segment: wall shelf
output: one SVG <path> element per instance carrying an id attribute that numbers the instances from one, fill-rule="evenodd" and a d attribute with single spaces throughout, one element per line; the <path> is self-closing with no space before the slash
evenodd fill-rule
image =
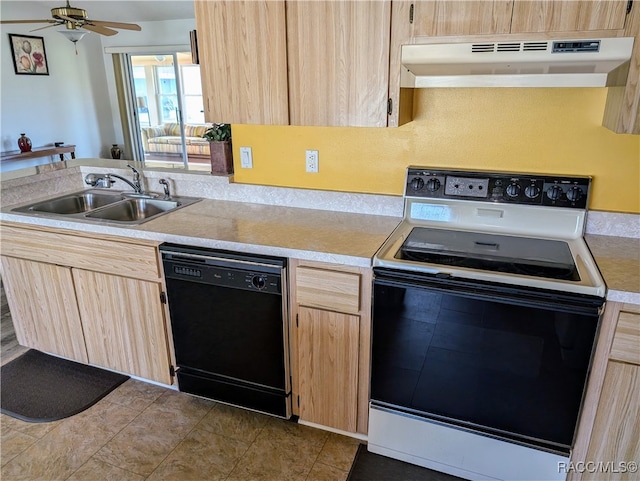
<path id="1" fill-rule="evenodd" d="M 2 162 L 8 161 L 23 160 L 59 155 L 60 160 L 64 160 L 64 153 L 70 153 L 72 159 L 75 159 L 75 145 L 63 145 L 65 146 L 53 147 L 48 146 L 33 149 L 29 152 L 10 151 L 1 153 L 0 158 Z"/>

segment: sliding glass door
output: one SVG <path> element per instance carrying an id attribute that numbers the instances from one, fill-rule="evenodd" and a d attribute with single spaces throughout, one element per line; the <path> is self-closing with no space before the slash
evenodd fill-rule
<path id="1" fill-rule="evenodd" d="M 209 143 L 201 137 L 206 129 L 199 66 L 191 63 L 191 53 L 174 53 L 144 55 L 128 54 L 131 95 L 135 111 L 129 113 L 130 122 L 139 134 L 138 145 L 134 145 L 140 157 L 146 162 L 181 163 L 187 166 L 189 162 L 209 162 Z"/>

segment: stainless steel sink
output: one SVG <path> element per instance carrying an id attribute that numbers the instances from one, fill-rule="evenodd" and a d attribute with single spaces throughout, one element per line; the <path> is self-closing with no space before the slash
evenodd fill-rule
<path id="1" fill-rule="evenodd" d="M 180 206 L 180 202 L 171 200 L 146 199 L 140 198 L 131 198 L 89 213 L 85 217 L 90 218 L 102 219 L 120 222 L 136 222 L 157 216 L 168 211 L 173 210 Z"/>
<path id="2" fill-rule="evenodd" d="M 201 200 L 200 198 L 184 197 L 172 197 L 168 199 L 158 199 L 158 194 L 148 194 L 142 197 L 130 197 L 127 192 L 92 189 L 57 197 L 36 203 L 13 209 L 12 211 L 40 216 L 89 220 L 96 222 L 111 222 L 125 224 L 137 225 L 162 215 L 192 204 Z"/>
<path id="3" fill-rule="evenodd" d="M 66 215 L 71 214 L 75 214 L 87 212 L 122 200 L 121 195 L 106 194 L 91 192 L 83 192 L 53 199 L 28 206 L 29 211 L 41 212 Z"/>

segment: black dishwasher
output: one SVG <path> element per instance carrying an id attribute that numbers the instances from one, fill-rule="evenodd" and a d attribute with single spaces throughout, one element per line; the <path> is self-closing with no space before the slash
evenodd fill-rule
<path id="1" fill-rule="evenodd" d="M 165 277 L 177 367 L 176 372 L 180 391 L 285 418 L 291 417 L 291 392 L 289 371 L 286 284 L 286 259 L 164 243 L 160 247 Z"/>

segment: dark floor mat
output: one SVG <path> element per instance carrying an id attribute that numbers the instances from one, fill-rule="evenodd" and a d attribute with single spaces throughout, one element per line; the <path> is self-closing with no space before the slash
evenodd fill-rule
<path id="1" fill-rule="evenodd" d="M 354 461 L 348 476 L 347 481 L 465 481 L 461 478 L 442 473 L 408 463 L 369 452 L 365 444 L 361 444 L 358 448 Z"/>
<path id="2" fill-rule="evenodd" d="M 0 368 L 0 412 L 28 422 L 48 422 L 68 417 L 87 409 L 129 378 L 127 376 L 48 355 L 32 349 Z"/>

